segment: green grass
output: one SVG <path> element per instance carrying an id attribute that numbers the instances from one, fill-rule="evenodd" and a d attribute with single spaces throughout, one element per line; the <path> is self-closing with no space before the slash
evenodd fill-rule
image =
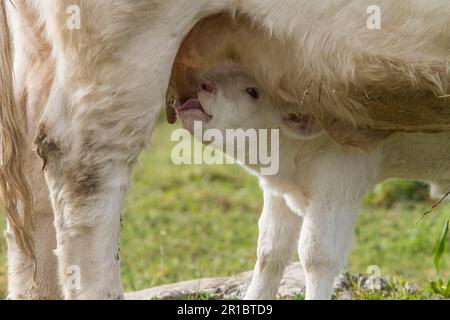
<path id="1" fill-rule="evenodd" d="M 262 204 L 262 196 L 256 179 L 237 166 L 174 166 L 170 159 L 171 147 L 175 144 L 169 140 L 173 127 L 160 123 L 153 137 L 152 146 L 143 153 L 134 173 L 133 185 L 127 197 L 121 242 L 122 279 L 126 290 L 136 290 L 167 283 L 209 276 L 225 276 L 251 269 L 255 261 L 257 234 L 257 223 Z M 372 195 L 365 202 L 358 220 L 354 246 L 349 261 L 349 271 L 365 273 L 368 266 L 377 265 L 381 268 L 383 276 L 390 276 L 427 286 L 428 280 L 435 277 L 433 266 L 433 254 L 435 242 L 442 229 L 445 218 L 450 216 L 450 208 L 444 205 L 438 208 L 417 227 L 416 220 L 430 207 L 429 203 L 401 201 L 387 208 L 373 206 Z M 0 296 L 4 296 L 6 285 L 6 243 L 2 237 L 0 243 Z M 444 255 L 441 273 L 443 278 L 450 277 L 449 259 Z M 406 298 L 404 294 L 388 296 L 392 298 Z M 379 296 L 361 296 L 360 298 L 384 298 Z M 0 217 L 0 226 L 4 229 L 4 219 Z"/>
<path id="2" fill-rule="evenodd" d="M 449 216 L 450 211 L 448 207 L 436 210 L 433 215 L 426 218 L 417 226 L 416 222 L 420 215 L 429 209 L 429 205 L 422 204 L 411 208 L 406 205 L 399 205 L 387 210 L 367 208 L 362 209 L 358 222 L 353 250 L 350 260 L 349 269 L 353 272 L 364 272 L 369 265 L 377 265 L 381 267 L 383 275 L 400 276 L 412 282 L 424 284 L 435 276 L 433 257 L 435 242 L 441 231 L 445 218 Z M 443 278 L 449 278 L 449 258 L 444 256 L 441 274 Z"/>

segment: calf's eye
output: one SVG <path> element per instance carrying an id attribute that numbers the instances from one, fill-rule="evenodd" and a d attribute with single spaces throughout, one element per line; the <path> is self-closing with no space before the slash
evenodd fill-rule
<path id="1" fill-rule="evenodd" d="M 259 92 L 257 88 L 255 88 L 251 87 L 253 88 L 248 88 L 245 90 L 247 94 L 251 96 L 255 100 L 259 98 Z"/>

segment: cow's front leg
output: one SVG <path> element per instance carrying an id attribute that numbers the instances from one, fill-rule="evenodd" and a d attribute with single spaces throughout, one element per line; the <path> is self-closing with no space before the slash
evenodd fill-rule
<path id="1" fill-rule="evenodd" d="M 275 299 L 280 283 L 285 269 L 296 248 L 298 240 L 298 236 L 301 224 L 301 218 L 288 208 L 283 198 L 275 195 L 265 189 L 264 194 L 264 203 L 263 212 L 259 222 L 259 237 L 257 253 L 257 260 L 252 281 L 245 298 L 247 300 Z"/>

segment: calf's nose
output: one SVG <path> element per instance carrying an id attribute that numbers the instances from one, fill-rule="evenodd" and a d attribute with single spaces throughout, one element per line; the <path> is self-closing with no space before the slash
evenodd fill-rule
<path id="1" fill-rule="evenodd" d="M 198 92 L 203 91 L 205 91 L 209 93 L 213 93 L 215 90 L 215 85 L 212 81 L 206 80 L 201 80 L 199 84 Z"/>

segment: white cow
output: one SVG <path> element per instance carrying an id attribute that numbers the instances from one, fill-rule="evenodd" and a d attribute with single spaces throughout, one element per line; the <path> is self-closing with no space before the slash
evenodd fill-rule
<path id="1" fill-rule="evenodd" d="M 237 29 L 244 32 L 215 44 L 237 48 L 235 59 L 242 60 L 273 93 L 294 101 L 302 97 L 307 87 L 323 92 L 320 104 L 306 98 L 303 107 L 316 116 L 338 119 L 346 124 L 371 125 L 379 129 L 432 130 L 449 128 L 449 112 L 447 94 L 450 33 L 448 28 L 450 5 L 447 0 L 382 0 L 382 30 L 367 29 L 367 9 L 373 1 L 243 0 L 0 0 L 0 89 L 2 148 L 2 166 L 0 172 L 0 188 L 8 219 L 8 298 L 114 299 L 123 297 L 118 257 L 119 229 L 122 205 L 134 162 L 149 140 L 164 99 L 176 55 L 184 38 L 200 19 L 223 12 L 250 17 L 254 28 L 249 28 L 247 23 L 237 22 Z M 14 59 L 12 64 L 9 32 L 5 11 L 7 5 L 13 34 Z M 81 282 L 74 286 L 73 276 L 79 270 Z M 48 189 L 41 187 L 45 180 Z"/>

